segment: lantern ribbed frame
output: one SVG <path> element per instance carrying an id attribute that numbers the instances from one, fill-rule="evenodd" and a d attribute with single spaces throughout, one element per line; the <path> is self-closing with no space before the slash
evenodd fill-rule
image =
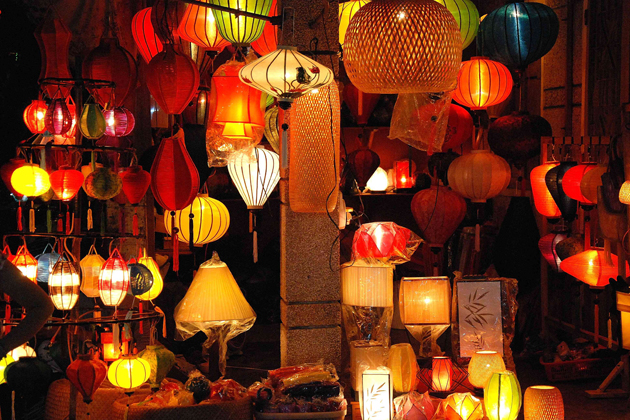
<path id="1" fill-rule="evenodd" d="M 496 196 L 508 187 L 511 179 L 511 170 L 509 164 L 502 158 L 487 150 L 474 150 L 469 153 L 459 157 L 452 162 L 448 170 L 448 180 L 450 188 L 462 196 L 470 199 L 474 203 L 481 203 Z"/>
<path id="2" fill-rule="evenodd" d="M 486 417 L 490 420 L 516 420 L 520 410 L 522 401 L 520 385 L 515 374 L 510 371 L 502 371 L 500 372 L 495 372 L 488 381 L 484 389 L 484 402 Z"/>
<path id="3" fill-rule="evenodd" d="M 472 385 L 477 388 L 484 388 L 494 372 L 500 371 L 504 371 L 506 367 L 504 362 L 502 356 L 495 351 L 477 351 L 471 358 L 468 368 L 469 375 L 468 378 L 471 384 Z"/>
<path id="4" fill-rule="evenodd" d="M 561 392 L 556 387 L 543 385 L 529 386 L 524 393 L 524 420 L 564 420 L 564 405 Z"/>
<path id="5" fill-rule="evenodd" d="M 567 196 L 586 205 L 591 205 L 595 204 L 583 195 L 580 188 L 581 182 L 586 173 L 596 168 L 596 164 L 580 164 L 568 170 L 564 175 L 562 181 L 562 189 Z"/>
<path id="6" fill-rule="evenodd" d="M 59 17 L 58 13 L 53 10 L 51 10 L 34 32 L 34 36 L 38 44 L 41 55 L 41 69 L 38 80 L 53 78 L 73 78 L 69 68 L 69 48 L 72 37 L 72 33 Z M 61 93 L 65 96 L 70 93 L 70 88 L 65 86 L 59 87 L 51 83 L 44 88 L 50 97 L 54 97 L 58 89 L 61 89 Z"/>
<path id="7" fill-rule="evenodd" d="M 455 88 L 462 55 L 462 43 L 460 31 L 456 21 L 447 8 L 432 0 L 374 0 L 358 10 L 349 24 L 344 40 L 344 62 L 346 71 L 351 82 L 362 92 L 388 94 L 450 91 Z"/>
<path id="8" fill-rule="evenodd" d="M 89 103 L 84 105 L 79 122 L 79 129 L 83 135 L 85 137 L 92 140 L 100 138 L 105 134 L 106 124 L 103 113 L 99 105 L 95 103 Z"/>
<path id="9" fill-rule="evenodd" d="M 143 253 L 138 259 L 138 263 L 143 265 L 147 267 L 151 272 L 153 276 L 153 284 L 150 290 L 145 293 L 141 295 L 135 296 L 141 300 L 151 300 L 157 297 L 162 292 L 164 283 L 159 267 L 156 262 L 152 257 L 146 255 L 146 249 Z"/>
<path id="10" fill-rule="evenodd" d="M 9 352 L 10 356 L 16 361 L 23 357 L 37 357 L 35 350 L 25 344 L 15 348 Z"/>
<path id="11" fill-rule="evenodd" d="M 37 284 L 37 276 L 38 262 L 32 255 L 29 251 L 25 244 L 19 247 L 17 253 L 12 257 L 11 263 L 17 267 L 23 275 L 31 281 Z"/>
<path id="12" fill-rule="evenodd" d="M 36 134 L 40 134 L 46 131 L 45 124 L 45 117 L 48 106 L 46 105 L 45 101 L 41 100 L 33 100 L 26 108 L 23 114 L 23 119 L 27 127 L 31 133 Z"/>
<path id="13" fill-rule="evenodd" d="M 82 186 L 85 179 L 81 171 L 73 169 L 68 166 L 61 166 L 57 171 L 53 172 L 50 176 L 51 187 L 59 200 L 66 201 L 72 200 L 75 197 Z"/>
<path id="14" fill-rule="evenodd" d="M 453 99 L 459 103 L 468 107 L 473 110 L 485 109 L 490 106 L 496 105 L 504 101 L 510 96 L 513 85 L 512 75 L 506 66 L 496 61 L 491 60 L 485 57 L 472 57 L 471 59 L 462 63 L 457 76 L 457 87 L 453 92 Z"/>
<path id="15" fill-rule="evenodd" d="M 78 123 L 76 105 L 73 100 L 71 96 L 66 96 L 66 105 L 70 114 L 71 121 L 71 125 L 69 129 L 63 136 L 66 139 L 73 139 L 73 142 L 77 131 L 77 121 Z"/>
<path id="16" fill-rule="evenodd" d="M 65 99 L 61 98 L 57 98 L 52 100 L 45 114 L 45 129 L 53 135 L 62 135 L 66 133 L 71 129 L 73 120 Z"/>
<path id="17" fill-rule="evenodd" d="M 261 36 L 256 41 L 252 42 L 251 46 L 259 55 L 263 56 L 276 50 L 278 45 L 278 26 L 274 25 L 270 22 L 266 22 Z M 277 6 L 277 0 L 273 0 L 270 10 L 270 16 L 276 16 L 280 13 Z"/>
<path id="18" fill-rule="evenodd" d="M 108 368 L 106 363 L 102 361 L 95 356 L 86 354 L 77 357 L 66 369 L 66 375 L 68 379 L 83 396 L 84 402 L 88 403 L 92 401 L 93 396 L 104 380 L 107 375 Z"/>
<path id="19" fill-rule="evenodd" d="M 158 39 L 162 42 L 164 46 L 180 42 L 179 36 L 177 33 L 177 29 L 181 21 L 187 5 L 183 2 L 164 0 L 156 0 L 151 9 L 151 19 L 152 25 Z"/>
<path id="20" fill-rule="evenodd" d="M 50 178 L 47 172 L 36 165 L 30 164 L 26 164 L 14 170 L 11 176 L 11 184 L 14 190 L 20 194 L 29 197 L 37 197 L 47 192 L 50 188 Z"/>
<path id="21" fill-rule="evenodd" d="M 148 345 L 145 349 L 138 353 L 138 357 L 148 362 L 151 368 L 151 372 L 149 378 L 151 388 L 159 388 L 162 381 L 166 376 L 175 364 L 175 354 L 162 345 Z"/>
<path id="22" fill-rule="evenodd" d="M 451 237 L 466 215 L 467 205 L 464 199 L 458 194 L 452 191 L 450 188 L 441 186 L 431 186 L 430 188 L 420 191 L 414 195 L 411 204 L 411 210 L 416 223 L 420 229 L 420 236 L 426 241 L 429 247 L 442 247 L 447 240 Z"/>
<path id="23" fill-rule="evenodd" d="M 435 1 L 444 6 L 449 10 L 455 19 L 460 29 L 463 46 L 464 49 L 469 46 L 476 37 L 479 26 L 479 14 L 478 10 L 471 0 L 436 0 Z"/>
<path id="24" fill-rule="evenodd" d="M 558 218 L 562 215 L 560 211 L 547 187 L 545 179 L 547 172 L 560 164 L 557 162 L 549 162 L 538 166 L 532 169 L 530 173 L 530 180 L 532 191 L 532 195 L 536 210 L 543 216 L 549 218 Z"/>
<path id="25" fill-rule="evenodd" d="M 106 125 L 105 129 L 105 133 L 107 136 L 120 137 L 129 135 L 132 131 L 135 125 L 135 119 L 130 111 L 123 107 L 118 107 L 107 110 L 103 113 Z"/>
<path id="26" fill-rule="evenodd" d="M 137 165 L 132 165 L 121 175 L 122 185 L 122 189 L 130 204 L 134 205 L 139 204 L 142 199 L 146 194 L 151 184 L 151 177 L 150 173 L 142 169 L 142 167 Z"/>
<path id="27" fill-rule="evenodd" d="M 191 242 L 191 232 L 189 223 L 191 214 L 193 220 L 192 243 L 196 246 L 201 246 L 207 243 L 213 242 L 221 238 L 228 230 L 230 223 L 230 218 L 228 210 L 226 206 L 218 200 L 211 198 L 206 194 L 199 194 L 190 205 L 183 209 L 175 212 L 175 227 L 179 229 L 177 235 L 179 241 L 187 243 Z M 168 214 L 164 214 L 164 224 L 169 235 L 172 235 L 172 217 Z"/>
<path id="28" fill-rule="evenodd" d="M 262 34 L 267 21 L 251 17 L 239 16 L 229 12 L 212 9 L 219 32 L 224 39 L 237 46 L 247 46 L 258 39 Z M 211 4 L 268 16 L 272 5 L 272 0 L 207 0 Z"/>
<path id="29" fill-rule="evenodd" d="M 583 177 L 580 183 L 580 189 L 581 193 L 586 199 L 595 204 L 598 202 L 597 197 L 598 197 L 597 192 L 598 187 L 602 186 L 602 182 L 601 177 L 607 170 L 607 165 L 597 165 L 595 168 L 587 172 Z"/>
<path id="30" fill-rule="evenodd" d="M 49 294 L 53 303 L 58 310 L 71 310 L 76 304 L 79 298 L 80 286 L 80 277 L 74 263 L 70 261 L 68 255 L 62 255 L 54 266 L 48 282 Z"/>
<path id="31" fill-rule="evenodd" d="M 333 71 L 326 67 L 298 52 L 296 47 L 284 46 L 279 46 L 276 50 L 244 66 L 239 73 L 239 77 L 243 82 L 276 98 L 281 102 L 291 102 L 315 89 L 323 87 L 331 83 L 334 79 Z"/>
<path id="32" fill-rule="evenodd" d="M 227 41 L 219 34 L 213 11 L 209 8 L 193 4 L 188 4 L 178 28 L 178 35 L 185 40 L 193 43 L 210 51 L 220 52 L 227 46 L 231 44 Z"/>
<path id="33" fill-rule="evenodd" d="M 93 244 L 89 250 L 88 254 L 80 261 L 80 266 L 82 275 L 81 290 L 87 297 L 94 298 L 99 297 L 99 279 L 100 273 L 105 261 L 97 252 Z"/>
<path id="34" fill-rule="evenodd" d="M 127 265 L 125 261 L 121 256 L 117 248 L 111 254 L 108 260 L 104 263 L 99 276 L 99 294 L 102 301 L 105 306 L 118 306 L 124 299 L 129 288 L 129 273 Z"/>
<path id="35" fill-rule="evenodd" d="M 618 259 L 616 255 L 612 254 L 610 256 L 612 264 L 608 263 L 604 250 L 600 249 L 590 249 L 569 257 L 563 260 L 560 265 L 562 271 L 592 287 L 606 287 L 609 283 L 609 278 L 617 278 L 618 266 Z M 628 265 L 626 262 L 626 270 L 628 270 Z"/>
<path id="36" fill-rule="evenodd" d="M 280 165 L 278 153 L 258 147 L 254 148 L 253 155 L 248 152 L 237 152 L 231 155 L 228 161 L 228 171 L 241 196 L 250 210 L 261 209 L 276 186 L 280 178 Z"/>
<path id="37" fill-rule="evenodd" d="M 139 52 L 146 63 L 148 64 L 153 57 L 163 50 L 163 45 L 155 33 L 151 19 L 151 7 L 140 10 L 133 16 L 131 31 Z"/>
<path id="38" fill-rule="evenodd" d="M 335 209 L 338 197 L 340 158 L 340 104 L 338 86 L 334 83 L 296 100 L 291 113 L 290 129 L 289 170 L 291 177 L 289 184 L 289 199 L 291 210 L 295 212 L 308 213 L 329 213 Z"/>
<path id="39" fill-rule="evenodd" d="M 453 385 L 453 364 L 451 359 L 446 356 L 437 356 L 432 358 L 431 381 L 431 390 L 435 392 L 449 392 Z"/>
<path id="40" fill-rule="evenodd" d="M 351 0 L 339 4 L 339 43 L 343 46 L 345 38 L 346 33 L 349 25 L 352 18 L 359 9 L 371 1 L 372 0 Z"/>
<path id="41" fill-rule="evenodd" d="M 122 182 L 118 174 L 113 171 L 109 168 L 103 167 L 98 167 L 85 178 L 84 188 L 88 196 L 100 200 L 108 200 L 118 195 L 122 190 Z"/>
<path id="42" fill-rule="evenodd" d="M 393 386 L 395 392 L 403 393 L 407 393 L 415 390 L 415 386 L 417 381 L 416 377 L 419 369 L 415 352 L 410 343 L 402 343 L 392 345 L 389 350 L 387 364 L 388 368 L 391 369 Z"/>
<path id="43" fill-rule="evenodd" d="M 151 374 L 151 369 L 149 364 L 146 360 L 133 356 L 124 356 L 110 364 L 107 375 L 109 380 L 114 386 L 130 391 L 140 386 L 148 380 Z"/>

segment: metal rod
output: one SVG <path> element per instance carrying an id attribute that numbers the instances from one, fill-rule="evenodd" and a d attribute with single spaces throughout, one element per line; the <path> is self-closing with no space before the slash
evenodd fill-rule
<path id="1" fill-rule="evenodd" d="M 95 146 L 73 145 L 69 144 L 65 145 L 58 145 L 47 143 L 49 144 L 21 144 L 16 147 L 19 149 L 44 149 L 48 148 L 57 149 L 79 149 L 85 152 L 91 152 L 95 151 L 100 152 L 112 152 L 131 153 L 135 154 L 136 151 L 135 148 L 122 148 L 106 146 Z"/>
<path id="2" fill-rule="evenodd" d="M 233 14 L 238 17 L 243 16 L 267 21 L 276 26 L 281 26 L 282 22 L 282 16 L 268 16 L 250 12 L 238 10 L 233 8 L 206 3 L 202 1 L 194 0 L 180 0 L 185 3 L 192 4 L 199 6 Z"/>
<path id="3" fill-rule="evenodd" d="M 58 326 L 75 326 L 99 324 L 123 324 L 131 322 L 136 322 L 163 318 L 162 314 L 153 310 L 152 312 L 142 314 L 134 313 L 131 318 L 112 316 L 113 317 L 93 318 L 89 318 L 73 320 L 67 320 L 63 318 L 51 318 L 46 322 L 45 327 Z M 12 319 L 9 321 L 4 321 L 1 325 L 8 326 L 17 326 L 22 321 L 21 317 L 20 319 Z"/>
<path id="4" fill-rule="evenodd" d="M 69 235 L 61 233 L 52 233 L 12 233 L 4 234 L 2 238 L 15 237 L 44 237 L 67 238 L 75 239 L 88 238 L 100 238 L 109 239 L 128 238 L 132 238 L 140 240 L 138 236 L 132 234 L 112 233 L 108 233 L 107 235 L 103 235 L 95 233 L 90 233 L 88 232 L 77 235 Z"/>
<path id="5" fill-rule="evenodd" d="M 106 80 L 98 79 L 74 78 L 57 78 L 52 77 L 39 80 L 39 85 L 76 85 L 96 87 L 116 87 L 114 82 Z"/>

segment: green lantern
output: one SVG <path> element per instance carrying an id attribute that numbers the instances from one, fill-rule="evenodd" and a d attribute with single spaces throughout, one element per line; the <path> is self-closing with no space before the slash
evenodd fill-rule
<path id="1" fill-rule="evenodd" d="M 434 0 L 438 3 L 446 7 L 454 17 L 460 29 L 463 46 L 465 48 L 470 45 L 477 35 L 480 20 L 478 10 L 471 0 Z"/>
<path id="2" fill-rule="evenodd" d="M 266 23 L 266 20 L 243 16 L 237 16 L 232 13 L 213 9 L 213 13 L 215 18 L 218 30 L 222 37 L 236 46 L 248 46 L 255 41 L 261 36 Z M 267 16 L 269 15 L 273 0 L 209 0 L 210 4 Z"/>
<path id="3" fill-rule="evenodd" d="M 88 103 L 84 105 L 80 118 L 79 128 L 84 137 L 91 139 L 98 139 L 104 135 L 106 126 L 104 116 L 99 105 L 95 103 Z"/>
<path id="4" fill-rule="evenodd" d="M 174 365 L 175 363 L 175 354 L 161 345 L 149 345 L 142 351 L 138 353 L 138 357 L 147 361 L 151 368 L 151 372 L 149 378 L 150 385 L 152 389 L 158 389 L 162 381 Z"/>

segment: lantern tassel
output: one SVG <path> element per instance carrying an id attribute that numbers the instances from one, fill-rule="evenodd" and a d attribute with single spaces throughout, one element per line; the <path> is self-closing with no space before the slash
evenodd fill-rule
<path id="1" fill-rule="evenodd" d="M 140 317 L 142 317 L 143 311 L 143 303 L 144 302 L 140 301 L 138 307 L 138 312 Z M 139 334 L 141 334 L 141 336 L 144 332 L 144 328 L 143 327 L 144 323 L 145 322 L 141 321 L 139 323 Z"/>
<path id="2" fill-rule="evenodd" d="M 64 231 L 63 216 L 64 215 L 60 213 L 58 216 L 57 223 L 57 232 L 59 233 L 63 233 Z"/>
<path id="3" fill-rule="evenodd" d="M 47 205 L 46 216 L 46 221 L 47 229 L 47 233 L 52 233 L 52 212 L 49 205 L 48 207 Z"/>
<path id="4" fill-rule="evenodd" d="M 253 235 L 253 262 L 256 263 L 258 262 L 258 237 L 257 232 L 258 231 L 254 230 Z"/>
<path id="5" fill-rule="evenodd" d="M 93 225 L 93 215 L 91 207 L 91 201 L 88 201 L 87 221 L 87 230 L 92 230 L 94 226 Z"/>
<path id="6" fill-rule="evenodd" d="M 137 212 L 137 207 L 134 207 L 134 211 L 132 227 L 133 233 L 134 236 L 138 236 L 139 234 L 138 217 Z"/>
<path id="7" fill-rule="evenodd" d="M 480 224 L 477 223 L 475 226 L 475 250 L 476 252 L 480 252 L 481 251 L 480 238 Z"/>
<path id="8" fill-rule="evenodd" d="M 22 220 L 22 211 L 21 202 L 18 206 L 16 218 L 17 220 L 17 227 L 18 231 L 22 231 L 23 227 Z"/>
<path id="9" fill-rule="evenodd" d="M 5 306 L 5 320 L 8 324 L 11 320 L 11 306 L 7 299 L 7 302 Z M 3 333 L 6 335 L 10 332 L 11 328 L 9 325 L 5 325 Z"/>
<path id="10" fill-rule="evenodd" d="M 179 230 L 175 225 L 175 212 L 173 211 L 171 212 L 171 216 L 172 236 L 173 258 L 173 271 L 178 272 L 179 270 L 179 246 L 177 238 L 177 234 Z"/>
<path id="11" fill-rule="evenodd" d="M 36 229 L 35 222 L 35 215 L 34 204 L 32 200 L 31 202 L 31 208 L 29 211 L 29 232 L 34 233 Z"/>
<path id="12" fill-rule="evenodd" d="M 72 233 L 72 226 L 71 215 L 69 209 L 70 208 L 68 208 L 65 215 L 66 219 L 66 234 L 68 234 L 68 235 Z"/>

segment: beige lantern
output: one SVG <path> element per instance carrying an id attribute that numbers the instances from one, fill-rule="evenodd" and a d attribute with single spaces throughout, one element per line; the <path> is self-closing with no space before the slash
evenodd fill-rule
<path id="1" fill-rule="evenodd" d="M 73 258 L 69 252 L 63 252 L 59 259 L 54 266 L 48 282 L 50 296 L 53 303 L 58 310 L 69 310 L 73 308 L 78 301 L 80 288 L 80 279 L 78 271 L 73 261 Z"/>

